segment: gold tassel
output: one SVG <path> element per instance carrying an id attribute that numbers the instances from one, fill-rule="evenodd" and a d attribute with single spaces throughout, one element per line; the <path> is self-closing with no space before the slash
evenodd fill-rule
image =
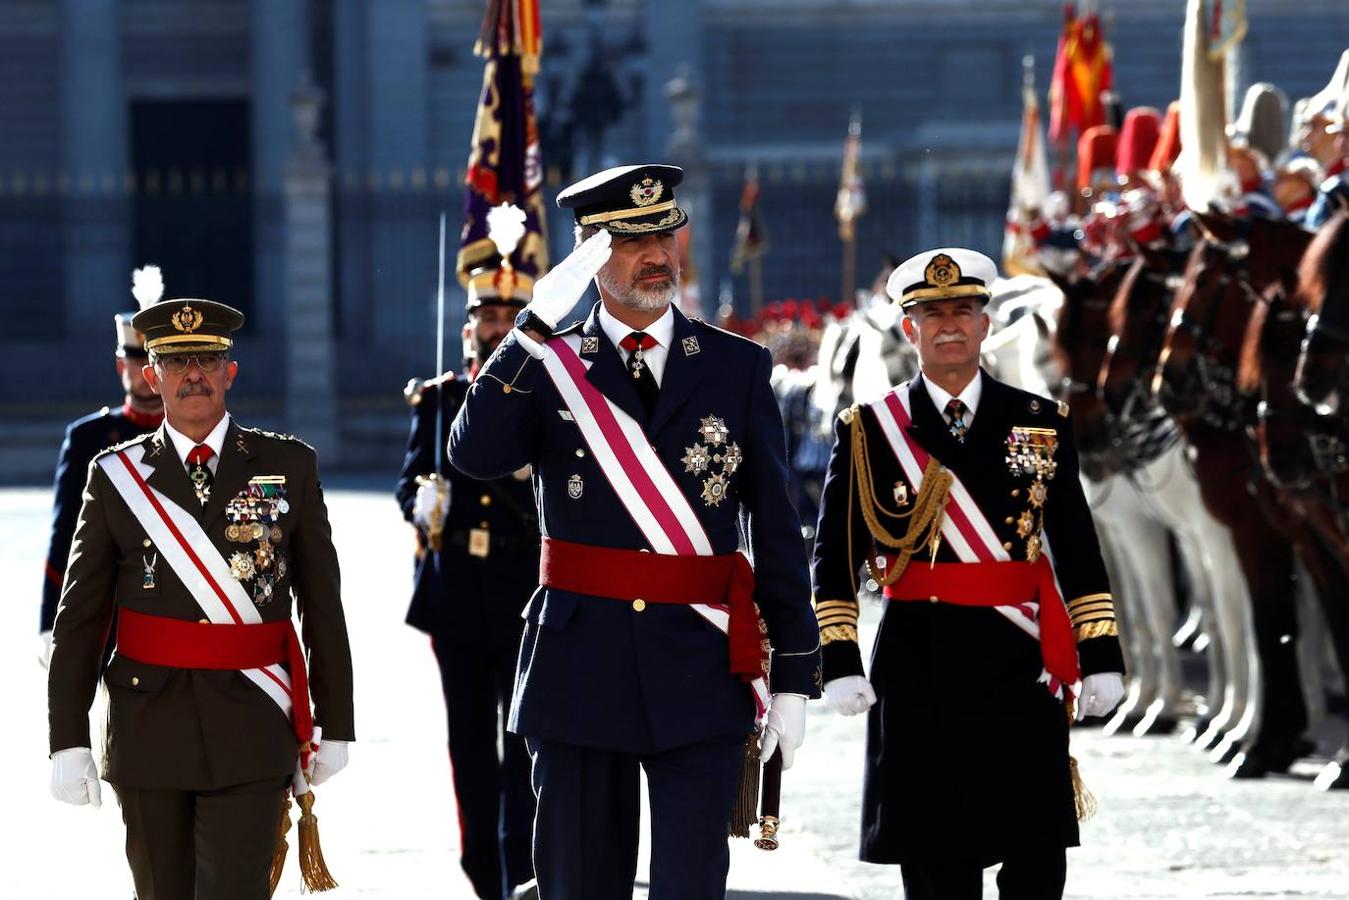
<path id="1" fill-rule="evenodd" d="M 318 821 L 312 810 L 314 802 L 314 794 L 311 790 L 295 798 L 301 810 L 299 825 L 299 861 L 303 882 L 303 889 L 312 892 L 320 892 L 330 890 L 338 886 L 326 865 L 319 840 Z"/>
<path id="2" fill-rule="evenodd" d="M 1075 757 L 1070 755 L 1070 771 L 1074 794 L 1076 817 L 1079 822 L 1085 821 L 1095 814 L 1097 810 L 1097 802 L 1095 798 L 1085 785 L 1081 776 L 1078 763 Z"/>
<path id="3" fill-rule="evenodd" d="M 760 772 L 759 755 L 759 729 L 756 728 L 747 739 L 740 781 L 740 791 L 733 809 L 730 824 L 730 835 L 734 837 L 749 838 L 751 827 L 758 823 L 758 801 Z"/>
<path id="4" fill-rule="evenodd" d="M 291 827 L 290 815 L 291 801 L 288 795 L 284 797 L 284 804 L 278 829 L 277 844 L 274 851 L 269 877 L 270 889 L 270 894 L 274 895 L 283 872 L 289 848 L 286 836 Z"/>

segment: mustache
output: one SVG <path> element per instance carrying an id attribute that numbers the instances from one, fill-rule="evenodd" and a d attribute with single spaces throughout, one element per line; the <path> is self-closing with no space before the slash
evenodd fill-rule
<path id="1" fill-rule="evenodd" d="M 662 265 L 645 267 L 637 273 L 634 280 L 637 281 L 651 276 L 662 275 L 668 279 L 673 279 L 673 272 L 670 267 Z"/>
<path id="2" fill-rule="evenodd" d="M 933 342 L 934 346 L 943 345 L 949 343 L 959 342 L 963 343 L 966 339 L 964 335 L 951 335 L 937 336 Z"/>
<path id="3" fill-rule="evenodd" d="M 212 396 L 212 389 L 204 382 L 190 382 L 184 384 L 178 391 L 176 395 L 179 400 L 192 395 Z"/>

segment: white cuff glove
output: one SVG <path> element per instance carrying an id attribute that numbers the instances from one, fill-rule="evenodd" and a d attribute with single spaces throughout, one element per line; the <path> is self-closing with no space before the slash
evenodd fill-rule
<path id="1" fill-rule="evenodd" d="M 782 693 L 772 695 L 765 717 L 760 743 L 760 761 L 766 763 L 771 757 L 776 749 L 782 753 L 782 769 L 789 769 L 793 763 L 795 750 L 801 745 L 804 739 L 806 707 L 806 697 L 799 694 Z"/>
<path id="2" fill-rule="evenodd" d="M 348 741 L 324 740 L 319 743 L 318 749 L 311 760 L 312 771 L 310 780 L 312 785 L 316 786 L 320 785 L 347 766 L 348 762 Z"/>
<path id="3" fill-rule="evenodd" d="M 1105 716 L 1119 704 L 1125 695 L 1124 678 L 1120 673 L 1109 672 L 1089 675 L 1083 679 L 1077 705 L 1076 717 L 1078 721 L 1088 716 L 1098 717 Z"/>
<path id="4" fill-rule="evenodd" d="M 598 271 L 607 261 L 611 253 L 611 233 L 601 228 L 597 233 L 584 241 L 570 254 L 535 283 L 532 299 L 526 308 L 553 329 L 573 309 Z"/>
<path id="5" fill-rule="evenodd" d="M 38 658 L 40 663 L 44 669 L 49 668 L 53 639 L 53 633 L 51 630 L 41 631 L 40 638 L 41 644 L 39 649 Z"/>
<path id="6" fill-rule="evenodd" d="M 61 750 L 51 756 L 52 763 L 51 794 L 58 800 L 75 805 L 91 804 L 96 808 L 101 807 L 101 790 L 98 771 L 90 749 L 81 747 Z"/>
<path id="7" fill-rule="evenodd" d="M 830 710 L 846 716 L 851 716 L 868 711 L 875 703 L 877 698 L 871 685 L 865 677 L 855 675 L 833 679 L 825 683 L 823 687 L 827 705 Z"/>
<path id="8" fill-rule="evenodd" d="M 448 506 L 452 486 L 448 480 L 444 480 L 440 483 L 444 486 L 439 489 L 435 482 L 427 481 L 418 487 L 413 506 L 413 518 L 415 523 L 424 530 L 429 530 L 431 522 L 435 521 L 443 517 Z M 442 489 L 444 493 L 444 505 L 442 506 L 440 494 Z"/>

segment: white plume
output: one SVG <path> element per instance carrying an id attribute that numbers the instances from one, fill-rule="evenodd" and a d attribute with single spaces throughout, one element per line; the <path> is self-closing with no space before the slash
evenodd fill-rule
<path id="1" fill-rule="evenodd" d="M 504 203 L 488 211 L 487 216 L 488 237 L 496 246 L 501 257 L 507 260 L 527 231 L 525 230 L 526 213 L 514 204 Z"/>
<path id="2" fill-rule="evenodd" d="M 133 282 L 131 291 L 137 302 L 140 309 L 143 310 L 158 303 L 164 295 L 164 284 L 160 267 L 153 265 L 148 265 L 133 271 L 132 276 Z"/>

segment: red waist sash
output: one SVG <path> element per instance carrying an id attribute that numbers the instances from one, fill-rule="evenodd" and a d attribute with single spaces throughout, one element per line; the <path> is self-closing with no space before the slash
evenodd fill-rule
<path id="1" fill-rule="evenodd" d="M 257 668 L 272 677 L 265 667 L 280 663 L 287 664 L 291 678 L 292 721 L 304 758 L 312 745 L 313 728 L 303 651 L 290 619 L 254 624 L 211 624 L 143 614 L 122 607 L 118 610 L 117 654 L 144 664 L 186 669 L 233 670 Z"/>
<path id="2" fill-rule="evenodd" d="M 619 600 L 666 604 L 719 604 L 729 607 L 728 634 L 731 672 L 749 681 L 766 673 L 767 655 L 753 598 L 755 581 L 752 567 L 741 552 L 719 555 L 669 555 L 580 544 L 544 537 L 540 562 L 540 584 L 554 589 Z"/>
<path id="3" fill-rule="evenodd" d="M 897 581 L 883 590 L 889 600 L 941 602 L 970 606 L 1013 606 L 1028 602 L 1038 602 L 1041 653 L 1045 668 L 1052 676 L 1069 685 L 1080 679 L 1080 669 L 1071 621 L 1055 581 L 1053 571 L 1046 557 L 1041 556 L 1035 563 L 1021 562 L 939 563 L 930 566 L 918 561 L 911 562 Z"/>

